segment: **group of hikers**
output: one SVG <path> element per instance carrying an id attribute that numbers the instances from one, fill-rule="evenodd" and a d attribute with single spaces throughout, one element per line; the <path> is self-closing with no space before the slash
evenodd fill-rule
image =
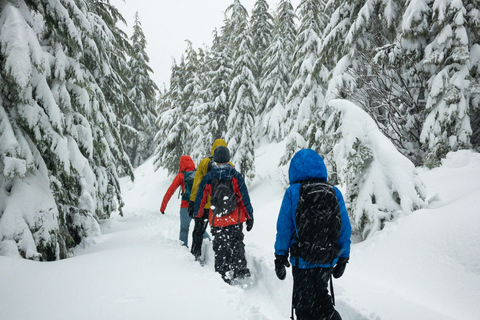
<path id="1" fill-rule="evenodd" d="M 342 194 L 336 187 L 327 182 L 327 169 L 321 156 L 313 149 L 301 149 L 291 159 L 288 173 L 290 185 L 284 195 L 277 221 L 277 232 L 274 247 L 276 276 L 281 280 L 286 279 L 286 267 L 292 266 L 293 283 L 292 318 L 311 320 L 327 319 L 338 320 L 342 318 L 334 307 L 332 279 L 341 277 L 349 260 L 351 227 Z M 180 234 L 179 238 L 183 245 L 188 247 L 188 236 L 191 219 L 195 220 L 192 235 L 191 254 L 202 263 L 202 245 L 205 239 L 211 240 L 206 228 L 210 225 L 214 255 L 215 269 L 226 283 L 233 284 L 251 276 L 245 256 L 243 225 L 245 223 L 247 231 L 251 231 L 254 224 L 253 209 L 243 176 L 238 172 L 230 161 L 230 151 L 224 139 L 218 139 L 213 142 L 210 156 L 201 160 L 197 168 L 190 156 L 185 155 L 180 158 L 179 172 L 166 192 L 159 211 L 164 214 L 168 202 L 178 187 L 182 189 L 182 199 L 180 211 Z M 327 287 L 330 280 L 330 293 Z"/>

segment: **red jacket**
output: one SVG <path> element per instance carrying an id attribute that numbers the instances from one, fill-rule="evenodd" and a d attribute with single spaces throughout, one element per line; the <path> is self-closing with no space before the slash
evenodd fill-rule
<path id="1" fill-rule="evenodd" d="M 164 212 L 170 199 L 176 190 L 180 185 L 182 192 L 185 190 L 184 175 L 181 171 L 187 171 L 187 172 L 195 170 L 195 165 L 193 161 L 190 156 L 186 155 L 180 157 L 180 161 L 179 172 L 174 179 L 164 196 L 160 210 L 160 212 Z M 182 199 L 181 204 L 181 208 L 188 208 L 188 201 Z"/>
<path id="2" fill-rule="evenodd" d="M 215 166 L 202 180 L 196 197 L 195 206 L 196 217 L 200 218 L 203 217 L 204 211 L 204 207 L 207 201 L 211 197 L 212 191 L 212 177 L 223 180 L 231 180 L 233 185 L 234 192 L 236 196 L 237 204 L 236 209 L 229 214 L 220 217 L 214 216 L 213 211 L 209 208 L 209 222 L 212 227 L 223 227 L 242 223 L 249 219 L 253 219 L 253 209 L 251 205 L 247 188 L 243 178 L 230 164 Z"/>

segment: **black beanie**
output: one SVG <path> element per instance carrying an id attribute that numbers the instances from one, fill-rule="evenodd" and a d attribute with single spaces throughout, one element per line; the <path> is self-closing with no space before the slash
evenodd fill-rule
<path id="1" fill-rule="evenodd" d="M 224 146 L 218 146 L 216 149 L 215 147 L 213 159 L 216 163 L 228 163 L 230 160 L 230 153 L 228 148 Z"/>

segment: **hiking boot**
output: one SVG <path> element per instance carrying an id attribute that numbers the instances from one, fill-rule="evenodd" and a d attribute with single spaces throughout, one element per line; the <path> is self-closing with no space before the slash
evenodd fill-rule
<path id="1" fill-rule="evenodd" d="M 249 270 L 250 269 L 242 269 L 244 270 L 239 270 L 235 271 L 234 278 L 246 278 L 251 276 L 251 274 Z"/>

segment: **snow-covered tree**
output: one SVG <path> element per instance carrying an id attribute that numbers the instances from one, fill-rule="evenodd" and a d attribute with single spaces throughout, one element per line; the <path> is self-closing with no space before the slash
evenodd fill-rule
<path id="1" fill-rule="evenodd" d="M 408 214 L 425 206 L 426 190 L 416 171 L 414 164 L 401 154 L 390 141 L 381 132 L 372 118 L 360 108 L 347 100 L 331 100 L 328 104 L 333 111 L 327 119 L 326 128 L 326 134 L 333 141 L 335 146 L 332 151 L 338 182 L 346 187 L 345 202 L 349 213 L 354 223 L 354 231 L 360 234 L 363 239 L 384 227 L 385 222 L 394 220 L 401 214 Z"/>
<path id="2" fill-rule="evenodd" d="M 157 125 L 159 129 L 155 137 L 156 148 L 154 164 L 157 170 L 160 166 L 167 169 L 170 173 L 174 173 L 178 171 L 178 165 L 180 157 L 185 154 L 185 148 L 188 135 L 188 119 L 186 116 L 186 106 L 182 102 L 184 89 L 186 85 L 185 72 L 185 63 L 183 55 L 179 65 L 173 60 L 172 71 L 170 79 L 170 86 L 168 91 L 163 97 L 163 101 L 159 103 L 162 105 L 163 112 L 159 113 L 157 120 Z"/>
<path id="3" fill-rule="evenodd" d="M 426 158 L 426 163 L 429 167 L 438 165 L 448 152 L 471 147 L 471 141 L 472 129 L 470 116 L 478 112 L 478 62 L 472 64 L 471 54 L 477 54 L 473 59 L 478 61 L 479 36 L 474 31 L 478 31 L 478 1 L 461 1 L 455 0 L 441 1 L 435 0 L 432 5 L 432 25 L 429 32 L 434 33 L 434 37 L 426 47 L 423 63 L 431 75 L 427 85 L 429 90 L 426 103 L 428 114 L 422 131 L 421 138 L 428 146 L 428 154 Z M 471 29 L 470 26 L 477 26 Z"/>
<path id="4" fill-rule="evenodd" d="M 183 94 L 183 98 L 181 104 L 184 105 L 187 132 L 185 144 L 185 152 L 193 157 L 193 159 L 201 159 L 204 155 L 205 145 L 211 143 L 205 143 L 205 134 L 207 134 L 208 125 L 202 121 L 204 111 L 203 111 L 205 104 L 210 97 L 210 91 L 207 85 L 208 81 L 208 71 L 209 67 L 206 63 L 205 51 L 199 48 L 198 52 L 194 49 L 191 42 L 187 40 L 187 48 L 185 54 L 185 77 L 186 83 Z"/>
<path id="5" fill-rule="evenodd" d="M 319 51 L 322 41 L 322 34 L 326 24 L 324 17 L 324 13 L 325 5 L 323 1 L 313 0 L 302 0 L 297 9 L 299 15 L 300 23 L 296 40 L 293 62 L 293 74 L 295 78 L 288 94 L 284 121 L 287 135 L 287 147 L 284 155 L 281 160 L 281 164 L 286 164 L 297 150 L 314 144 L 315 133 L 309 129 L 312 123 L 318 126 L 318 115 L 323 107 L 324 101 L 324 90 L 319 75 L 313 73 L 315 64 L 318 58 Z"/>
<path id="6" fill-rule="evenodd" d="M 414 57 L 419 52 L 422 42 L 419 38 L 423 36 L 422 24 L 426 25 L 418 11 L 414 14 L 407 13 L 408 19 L 418 28 L 410 32 L 409 37 L 417 38 L 416 47 L 410 45 L 411 41 L 399 42 L 397 33 L 400 28 L 403 13 L 405 9 L 405 1 L 396 1 L 386 0 L 380 1 L 367 0 L 363 1 L 330 2 L 337 5 L 332 14 L 332 19 L 327 27 L 321 51 L 321 59 L 329 69 L 333 67 L 327 94 L 327 101 L 335 97 L 347 98 L 357 103 L 374 119 L 382 131 L 396 146 L 399 150 L 416 164 L 421 164 L 422 160 L 420 137 L 424 104 L 424 90 L 426 83 L 426 78 Z M 345 39 L 344 46 L 335 45 L 339 39 Z M 421 7 L 414 9 L 420 11 Z"/>
<path id="7" fill-rule="evenodd" d="M 270 44 L 272 36 L 272 22 L 273 18 L 269 12 L 269 6 L 266 0 L 257 0 L 252 11 L 250 25 L 253 43 L 252 51 L 255 57 L 255 68 L 253 71 L 255 78 L 257 81 L 257 87 L 260 87 L 261 78 L 263 71 L 263 63 L 266 51 Z"/>
<path id="8" fill-rule="evenodd" d="M 130 58 L 128 62 L 129 70 L 129 89 L 128 96 L 134 105 L 122 115 L 122 137 L 125 142 L 127 151 L 133 166 L 137 166 L 153 154 L 154 148 L 154 144 L 153 140 L 158 129 L 156 125 L 156 95 L 158 91 L 158 87 L 149 76 L 153 71 L 148 64 L 149 58 L 146 52 L 146 48 L 147 42 L 140 23 L 138 12 L 135 15 L 135 20 L 131 39 L 132 43 L 132 49 L 130 52 Z"/>
<path id="9" fill-rule="evenodd" d="M 248 14 L 245 8 L 239 0 L 235 0 L 227 9 L 227 13 L 230 13 L 230 22 L 233 27 L 231 35 L 231 42 L 229 45 L 235 48 L 233 55 L 233 63 L 232 80 L 229 93 L 229 103 L 231 109 L 228 120 L 228 131 L 226 136 L 229 147 L 233 155 L 232 161 L 243 175 L 249 179 L 253 179 L 255 172 L 255 139 L 254 135 L 255 125 L 255 116 L 258 98 L 258 93 L 255 82 L 255 78 L 252 71 L 255 67 L 255 62 L 252 50 L 253 42 L 248 23 Z"/>
<path id="10" fill-rule="evenodd" d="M 260 97 L 258 110 L 260 135 L 266 135 L 270 141 L 283 139 L 285 134 L 285 129 L 283 126 L 284 114 L 286 99 L 293 80 L 291 73 L 293 53 L 296 35 L 295 18 L 294 9 L 289 0 L 282 0 L 278 6 L 274 20 L 273 33 L 273 38 L 270 45 L 267 49 L 263 62 L 263 72 L 260 90 Z"/>
<path id="11" fill-rule="evenodd" d="M 210 154 L 211 143 L 217 139 L 225 139 L 227 131 L 227 123 L 230 110 L 228 102 L 228 99 L 232 69 L 231 64 L 231 49 L 227 44 L 228 35 L 223 33 L 219 36 L 215 30 L 214 35 L 210 58 L 208 64 L 210 69 L 207 73 L 201 72 L 208 77 L 209 83 L 207 84 L 208 94 L 207 102 L 196 111 L 202 125 L 203 140 L 201 143 L 205 148 L 203 155 Z"/>
<path id="12" fill-rule="evenodd" d="M 114 34 L 104 20 L 108 13 L 98 16 L 87 1 L 19 1 L 0 2 L 0 71 L 2 83 L 0 90 L 0 199 L 2 203 L 0 217 L 0 254 L 19 255 L 29 259 L 52 260 L 67 257 L 69 248 L 79 244 L 85 237 L 100 234 L 98 220 L 108 217 L 123 206 L 119 188 L 117 166 L 122 166 L 133 174 L 116 128 L 116 117 L 100 86 L 100 81 L 114 71 L 108 53 L 116 44 Z"/>

